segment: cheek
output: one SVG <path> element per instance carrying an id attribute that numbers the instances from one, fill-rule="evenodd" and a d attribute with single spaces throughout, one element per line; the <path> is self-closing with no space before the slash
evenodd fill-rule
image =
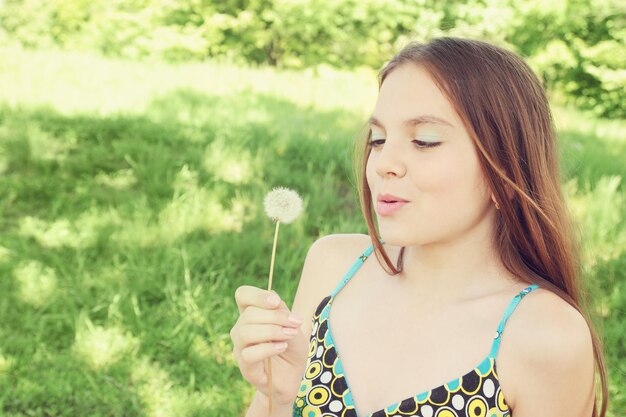
<path id="1" fill-rule="evenodd" d="M 467 206 L 469 201 L 480 197 L 484 194 L 485 182 L 475 154 L 468 158 L 468 154 L 459 152 L 444 155 L 440 158 L 434 159 L 427 164 L 422 164 L 420 168 L 414 170 L 413 181 L 426 198 L 430 197 L 436 201 L 439 207 L 460 207 Z"/>
<path id="2" fill-rule="evenodd" d="M 454 154 L 448 153 L 446 154 L 442 153 L 434 157 L 422 158 L 414 163 L 411 172 L 411 178 L 413 183 L 419 191 L 425 196 L 440 197 L 448 193 L 452 190 L 460 186 L 459 181 L 464 181 L 463 174 L 465 161 L 460 161 Z"/>
<path id="3" fill-rule="evenodd" d="M 468 158 L 459 162 L 454 171 L 452 171 L 448 179 L 450 186 L 449 202 L 452 207 L 466 207 L 468 216 L 473 212 L 480 212 L 484 209 L 485 199 L 489 193 L 487 183 L 479 164 L 477 156 L 473 156 L 472 159 Z"/>

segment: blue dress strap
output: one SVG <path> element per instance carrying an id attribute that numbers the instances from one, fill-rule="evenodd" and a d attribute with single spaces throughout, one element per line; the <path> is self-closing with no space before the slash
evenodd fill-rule
<path id="1" fill-rule="evenodd" d="M 373 245 L 370 245 L 359 257 L 352 266 L 347 272 L 342 279 L 331 293 L 331 297 L 333 297 L 343 288 L 356 272 L 369 256 L 373 251 Z"/>
<path id="2" fill-rule="evenodd" d="M 536 284 L 532 284 L 514 296 L 512 300 L 505 311 L 504 315 L 499 325 L 494 339 L 489 357 L 496 358 L 497 354 L 501 341 L 501 337 L 506 323 L 508 319 L 515 309 L 523 297 L 535 289 L 540 287 Z"/>

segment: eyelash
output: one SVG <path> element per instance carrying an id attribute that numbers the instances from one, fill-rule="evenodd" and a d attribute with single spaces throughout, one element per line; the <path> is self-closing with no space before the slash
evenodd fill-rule
<path id="1" fill-rule="evenodd" d="M 416 139 L 412 141 L 417 144 L 419 149 L 420 148 L 422 149 L 427 148 L 433 148 L 438 146 L 442 143 L 440 142 L 425 142 Z M 379 139 L 375 140 L 371 140 L 368 144 L 369 147 L 375 148 L 382 144 L 386 140 L 382 139 Z"/>

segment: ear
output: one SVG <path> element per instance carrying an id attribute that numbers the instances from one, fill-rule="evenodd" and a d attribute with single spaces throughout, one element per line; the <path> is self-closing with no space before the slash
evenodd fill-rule
<path id="1" fill-rule="evenodd" d="M 504 185 L 505 191 L 509 200 L 511 200 L 513 199 L 515 195 L 515 191 L 513 189 L 509 184 L 505 183 L 502 185 Z M 494 194 L 492 190 L 491 192 L 491 196 L 495 195 Z"/>

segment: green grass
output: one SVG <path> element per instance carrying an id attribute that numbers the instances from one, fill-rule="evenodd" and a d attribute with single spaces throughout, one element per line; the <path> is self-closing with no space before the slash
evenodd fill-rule
<path id="1" fill-rule="evenodd" d="M 243 284 L 265 287 L 273 227 L 261 211 L 263 194 L 274 185 L 288 186 L 300 191 L 306 203 L 303 218 L 282 230 L 274 288 L 291 302 L 307 248 L 319 235 L 365 231 L 351 177 L 351 144 L 375 98 L 376 86 L 374 74 L 325 71 L 316 74 L 233 67 L 216 64 L 169 65 L 160 63 L 143 64 L 80 54 L 53 52 L 27 52 L 5 46 L 0 50 L 0 268 L 3 278 L 0 284 L 0 410 L 4 416 L 240 416 L 253 391 L 242 378 L 232 358 L 229 331 L 237 317 L 233 290 Z M 584 233 L 587 283 L 593 293 L 593 308 L 604 335 L 613 396 L 611 417 L 625 408 L 626 338 L 622 332 L 626 302 L 626 219 L 624 204 L 626 123 L 596 120 L 571 110 L 557 109 L 568 199 Z"/>

